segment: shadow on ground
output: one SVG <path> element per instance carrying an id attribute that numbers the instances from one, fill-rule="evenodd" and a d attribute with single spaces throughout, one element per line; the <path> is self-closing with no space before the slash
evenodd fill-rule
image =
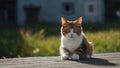
<path id="1" fill-rule="evenodd" d="M 117 64 L 109 62 L 108 60 L 100 58 L 93 58 L 89 59 L 81 59 L 78 61 L 76 62 L 82 63 L 95 65 L 102 66 L 116 66 Z"/>

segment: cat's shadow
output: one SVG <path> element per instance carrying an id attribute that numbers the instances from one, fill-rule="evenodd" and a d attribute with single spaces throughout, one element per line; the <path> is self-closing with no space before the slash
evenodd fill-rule
<path id="1" fill-rule="evenodd" d="M 75 61 L 81 63 L 94 65 L 103 66 L 116 66 L 117 64 L 109 62 L 108 60 L 100 58 L 92 58 L 88 59 L 80 59 L 79 61 L 73 60 L 71 61 Z"/>

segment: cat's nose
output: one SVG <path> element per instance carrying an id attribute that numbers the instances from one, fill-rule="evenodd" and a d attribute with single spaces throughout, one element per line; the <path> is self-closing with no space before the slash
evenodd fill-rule
<path id="1" fill-rule="evenodd" d="M 72 35 L 71 33 L 70 38 L 73 38 L 73 34 Z"/>

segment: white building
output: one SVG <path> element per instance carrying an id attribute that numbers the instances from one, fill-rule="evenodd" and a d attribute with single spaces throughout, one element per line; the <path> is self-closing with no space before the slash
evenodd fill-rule
<path id="1" fill-rule="evenodd" d="M 105 1 L 111 1 L 109 0 L 0 0 L 0 22 L 3 22 L 0 24 L 12 24 L 23 25 L 28 23 L 31 22 L 36 23 L 34 22 L 46 21 L 51 23 L 54 22 L 52 23 L 58 22 L 59 24 L 60 20 L 61 16 L 62 16 L 70 20 L 74 20 L 80 17 L 81 15 L 86 23 L 87 22 L 89 21 L 92 22 L 99 22 L 104 20 L 105 18 Z"/>

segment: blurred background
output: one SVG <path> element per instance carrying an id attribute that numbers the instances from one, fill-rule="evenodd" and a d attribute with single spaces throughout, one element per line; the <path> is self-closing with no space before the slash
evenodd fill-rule
<path id="1" fill-rule="evenodd" d="M 94 46 L 94 53 L 98 53 L 115 52 L 120 52 L 120 0 L 0 0 L 0 58 L 10 58 L 19 57 L 48 56 L 55 56 L 59 55 L 60 37 L 60 28 L 61 26 L 60 21 L 61 17 L 64 17 L 69 20 L 75 20 L 82 16 L 83 20 L 83 29 L 87 36 L 90 41 L 93 42 Z"/>

